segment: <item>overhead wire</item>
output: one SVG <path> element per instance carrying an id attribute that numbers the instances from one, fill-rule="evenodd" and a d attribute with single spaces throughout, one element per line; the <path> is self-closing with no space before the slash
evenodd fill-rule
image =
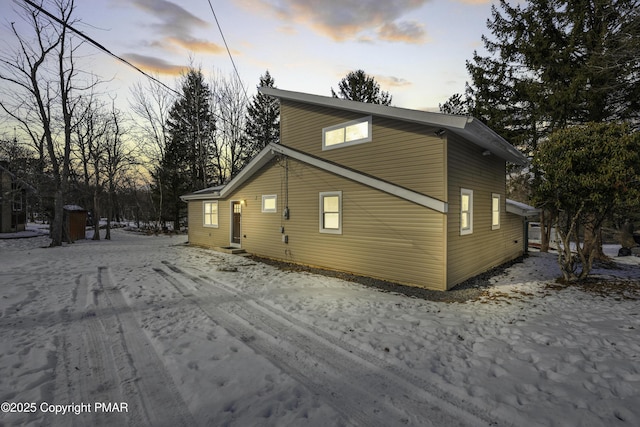
<path id="1" fill-rule="evenodd" d="M 212 5 L 211 0 L 207 0 L 209 5 L 224 44 L 232 65 L 246 99 L 249 101 L 249 97 L 248 96 L 245 88 L 240 77 L 239 73 L 225 37 L 218 19 L 214 9 Z"/>
<path id="2" fill-rule="evenodd" d="M 100 50 L 104 52 L 127 65 L 162 87 L 178 96 L 182 96 L 182 94 L 162 82 L 125 59 L 113 53 L 103 45 L 91 37 L 64 21 L 52 14 L 42 7 L 29 0 L 22 0 L 27 4 L 39 11 L 48 17 L 76 34 Z M 209 4 L 224 42 L 227 51 L 230 58 L 236 75 L 245 97 L 249 101 L 247 93 L 241 80 L 236 66 L 216 15 L 210 0 Z M 233 127 L 239 127 L 235 124 L 224 117 L 212 112 L 213 116 L 226 122 Z"/>
<path id="3" fill-rule="evenodd" d="M 171 92 L 175 93 L 176 95 L 180 96 L 180 93 L 173 89 L 154 77 L 145 72 L 130 62 L 112 52 L 100 43 L 82 32 L 83 31 L 78 30 L 68 23 L 62 20 L 30 0 L 23 0 L 23 1 L 44 14 L 61 25 L 75 33 L 102 51 L 122 62 Z"/>

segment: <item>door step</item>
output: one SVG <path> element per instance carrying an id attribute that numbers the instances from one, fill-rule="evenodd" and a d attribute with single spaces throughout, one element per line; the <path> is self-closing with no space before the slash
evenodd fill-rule
<path id="1" fill-rule="evenodd" d="M 231 254 L 243 254 L 247 252 L 244 249 L 240 248 L 230 247 L 217 247 L 214 249 L 220 252 Z"/>

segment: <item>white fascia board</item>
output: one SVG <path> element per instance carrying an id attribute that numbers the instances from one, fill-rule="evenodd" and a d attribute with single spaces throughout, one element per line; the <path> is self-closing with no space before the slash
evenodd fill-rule
<path id="1" fill-rule="evenodd" d="M 442 213 L 447 213 L 448 209 L 448 204 L 440 200 L 398 186 L 360 173 L 319 159 L 278 144 L 273 144 L 269 147 L 274 151 L 321 169 L 340 176 L 398 197 Z"/>
<path id="2" fill-rule="evenodd" d="M 216 186 L 207 188 L 191 193 L 185 195 L 181 195 L 180 198 L 183 201 L 196 200 L 215 199 L 219 197 L 219 193 L 222 187 L 223 186 Z"/>
<path id="3" fill-rule="evenodd" d="M 521 202 L 518 202 L 510 199 L 506 199 L 506 211 L 524 217 L 536 215 L 540 213 L 540 209 L 534 207 Z"/>
<path id="4" fill-rule="evenodd" d="M 250 178 L 256 172 L 273 159 L 275 153 L 269 144 L 251 160 L 222 190 L 220 193 L 220 198 L 225 198 L 236 189 Z"/>
<path id="5" fill-rule="evenodd" d="M 215 187 L 197 191 L 186 195 L 180 196 L 181 200 L 185 201 L 194 200 L 205 200 L 225 198 L 230 193 L 252 176 L 256 172 L 270 161 L 274 156 L 274 151 L 268 147 L 265 147 L 262 151 L 257 154 L 229 183 L 223 186 Z"/>
<path id="6" fill-rule="evenodd" d="M 469 119 L 467 116 L 446 114 L 415 110 L 383 105 L 353 101 L 330 97 L 283 90 L 270 87 L 260 87 L 258 90 L 263 94 L 274 97 L 309 104 L 333 108 L 366 114 L 412 122 L 439 127 L 464 129 Z"/>

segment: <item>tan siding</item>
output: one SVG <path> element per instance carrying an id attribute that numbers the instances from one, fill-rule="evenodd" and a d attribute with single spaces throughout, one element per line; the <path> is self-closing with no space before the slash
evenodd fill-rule
<path id="1" fill-rule="evenodd" d="M 188 218 L 189 230 L 188 228 L 189 243 L 195 245 L 209 247 L 220 247 L 229 245 L 229 230 L 228 225 L 229 215 L 225 213 L 228 211 L 228 204 L 224 201 L 218 201 L 218 218 L 219 224 L 218 228 L 203 226 L 203 205 L 204 201 L 197 200 L 188 202 Z"/>
<path id="2" fill-rule="evenodd" d="M 482 156 L 483 149 L 465 141 L 461 138 L 450 134 L 448 138 L 448 169 L 449 203 L 447 253 L 447 283 L 450 288 L 463 281 L 522 254 L 522 231 L 517 232 L 517 219 L 506 213 L 505 196 L 505 162 L 493 155 Z M 473 189 L 473 234 L 460 236 L 460 188 Z M 492 193 L 501 194 L 501 228 L 496 230 L 491 230 L 491 201 Z"/>
<path id="3" fill-rule="evenodd" d="M 344 271 L 422 287 L 444 289 L 444 215 L 299 162 L 288 159 L 288 193 L 286 187 L 286 171 L 284 161 L 270 163 L 237 190 L 231 199 L 246 200 L 242 213 L 242 247 L 250 253 L 292 262 Z M 341 236 L 319 233 L 319 193 L 323 191 L 342 191 L 343 223 Z M 261 213 L 261 198 L 262 194 L 278 194 L 278 213 Z M 282 214 L 287 194 L 290 208 L 290 220 L 283 219 Z M 221 222 L 219 231 L 229 236 L 229 219 Z M 282 242 L 281 225 L 289 239 L 289 244 Z M 220 201 L 221 210 L 228 209 L 229 200 Z M 190 202 L 190 220 L 197 219 L 191 208 L 196 203 Z"/>
<path id="4" fill-rule="evenodd" d="M 284 100 L 281 105 L 282 126 L 281 140 L 284 145 L 322 158 L 430 196 L 442 200 L 446 199 L 444 163 L 444 140 L 434 135 L 434 130 L 422 125 L 391 120 L 374 116 L 372 122 L 372 141 L 347 147 L 322 151 L 322 128 L 364 117 L 360 114 L 296 103 Z"/>

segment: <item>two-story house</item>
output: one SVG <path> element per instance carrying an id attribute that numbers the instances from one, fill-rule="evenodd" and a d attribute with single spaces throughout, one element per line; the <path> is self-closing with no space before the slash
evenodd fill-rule
<path id="1" fill-rule="evenodd" d="M 204 189 L 181 197 L 188 202 L 189 243 L 194 245 L 223 248 L 239 248 L 259 256 L 342 271 L 430 289 L 446 290 L 471 277 L 524 254 L 523 216 L 528 213 L 526 205 L 512 203 L 505 198 L 506 162 L 526 164 L 527 160 L 519 151 L 477 119 L 358 102 L 270 88 L 260 88 L 261 93 L 280 99 L 281 143 L 269 145 L 226 185 Z"/>

